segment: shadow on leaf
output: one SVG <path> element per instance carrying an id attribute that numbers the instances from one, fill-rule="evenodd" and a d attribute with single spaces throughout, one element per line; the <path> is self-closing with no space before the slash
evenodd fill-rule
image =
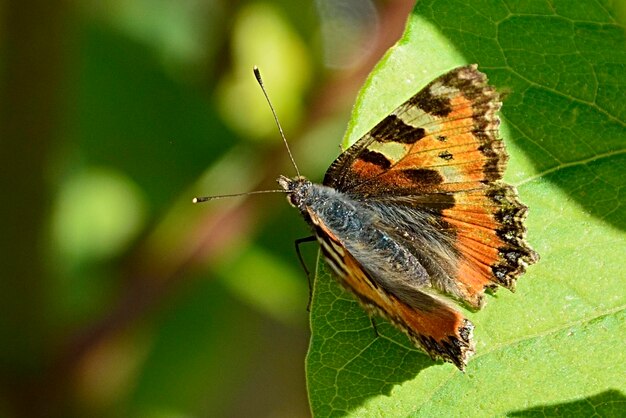
<path id="1" fill-rule="evenodd" d="M 315 406 L 315 415 L 328 416 L 344 413 L 359 407 L 368 399 L 380 395 L 389 396 L 393 387 L 415 377 L 423 370 L 438 363 L 432 360 L 425 354 L 414 348 L 406 336 L 378 316 L 375 317 L 377 332 L 373 327 L 369 317 L 353 297 L 341 288 L 322 262 L 318 266 L 318 276 L 315 289 L 312 317 L 319 318 L 319 326 L 314 328 L 307 363 L 310 397 L 311 401 Z M 332 398 L 330 403 L 321 400 Z M 330 397 L 328 391 L 334 392 Z"/>
<path id="2" fill-rule="evenodd" d="M 544 405 L 531 408 L 524 410 L 508 412 L 507 416 L 512 417 L 589 417 L 593 416 L 598 417 L 622 417 L 626 408 L 626 396 L 621 392 L 617 390 L 609 390 L 593 396 L 570 402 L 551 405 Z"/>
<path id="3" fill-rule="evenodd" d="M 526 154 L 538 173 L 530 178 L 543 178 L 557 185 L 590 214 L 621 229 L 626 229 L 626 214 L 618 209 L 626 203 L 626 199 L 620 190 L 624 185 L 626 154 L 624 139 L 626 135 L 626 103 L 621 99 L 626 93 L 626 58 L 623 53 L 626 37 L 624 29 L 616 24 L 610 10 L 601 8 L 585 11 L 585 7 L 597 7 L 587 2 L 579 7 L 528 11 L 523 4 L 443 2 L 428 0 L 417 3 L 414 13 L 431 22 L 452 44 L 460 47 L 468 63 L 477 63 L 497 88 L 508 92 L 501 112 L 511 134 L 505 139 L 515 142 Z M 473 26 L 461 29 L 460 21 Z M 585 18 L 592 14 L 596 21 L 592 22 Z"/>

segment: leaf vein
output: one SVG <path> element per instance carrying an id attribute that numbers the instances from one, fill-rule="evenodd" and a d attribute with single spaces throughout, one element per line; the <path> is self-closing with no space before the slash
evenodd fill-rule
<path id="1" fill-rule="evenodd" d="M 516 183 L 515 186 L 519 187 L 525 184 L 547 175 L 558 171 L 563 169 L 572 167 L 580 165 L 585 165 L 596 161 L 604 158 L 608 158 L 626 153 L 626 148 L 617 150 L 601 154 L 595 155 L 589 158 L 560 164 L 545 170 Z"/>

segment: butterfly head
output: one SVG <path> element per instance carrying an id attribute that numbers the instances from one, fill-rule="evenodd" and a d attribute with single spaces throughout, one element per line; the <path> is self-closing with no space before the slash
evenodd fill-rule
<path id="1" fill-rule="evenodd" d="M 309 180 L 301 176 L 290 178 L 281 175 L 277 180 L 278 184 L 287 192 L 287 199 L 290 204 L 302 211 L 305 210 L 307 200 L 308 200 L 312 184 Z"/>

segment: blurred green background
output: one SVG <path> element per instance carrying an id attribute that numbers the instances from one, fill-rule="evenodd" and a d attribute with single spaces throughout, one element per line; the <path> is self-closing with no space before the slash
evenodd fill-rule
<path id="1" fill-rule="evenodd" d="M 355 94 L 372 66 L 400 35 L 413 1 L 322 0 L 301 2 L 283 1 L 156 0 L 14 1 L 0 1 L 0 130 L 0 164 L 3 199 L 0 205 L 0 417 L 123 416 L 152 417 L 217 416 L 295 417 L 309 415 L 304 376 L 304 360 L 308 342 L 307 283 L 294 251 L 294 240 L 308 235 L 307 227 L 280 194 L 258 195 L 191 205 L 191 197 L 277 188 L 273 180 L 280 174 L 294 175 L 266 104 L 251 72 L 253 64 L 259 66 L 302 173 L 317 181 L 337 154 Z M 303 253 L 310 266 L 314 266 L 316 245 L 309 245 Z"/>

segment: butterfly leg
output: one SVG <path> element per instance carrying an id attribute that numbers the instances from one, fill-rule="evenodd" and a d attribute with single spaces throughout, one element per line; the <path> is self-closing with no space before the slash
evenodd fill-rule
<path id="1" fill-rule="evenodd" d="M 372 328 L 374 332 L 375 338 L 381 337 L 380 336 L 380 335 L 377 328 L 377 325 L 374 318 L 370 316 L 370 320 Z"/>
<path id="2" fill-rule="evenodd" d="M 298 239 L 294 242 L 297 255 L 300 263 L 306 275 L 309 289 L 309 296 L 307 304 L 307 312 L 310 312 L 310 308 L 312 299 L 312 284 L 311 280 L 310 273 L 302 257 L 300 249 L 300 244 L 308 242 L 316 241 L 316 236 L 311 236 L 307 237 Z"/>

